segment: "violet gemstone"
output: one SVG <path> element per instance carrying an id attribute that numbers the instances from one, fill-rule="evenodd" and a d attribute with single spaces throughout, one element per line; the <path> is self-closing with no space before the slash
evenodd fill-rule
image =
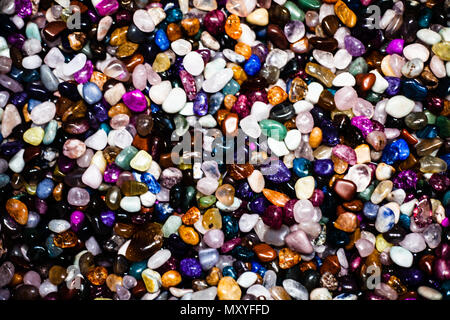
<path id="1" fill-rule="evenodd" d="M 355 57 L 359 57 L 366 53 L 366 49 L 364 45 L 361 41 L 354 37 L 347 35 L 344 40 L 345 47 L 349 54 Z"/>
<path id="2" fill-rule="evenodd" d="M 314 162 L 314 168 L 313 166 L 314 171 L 317 175 L 324 176 L 328 176 L 333 174 L 334 170 L 334 165 L 331 159 L 319 159 Z"/>
<path id="3" fill-rule="evenodd" d="M 26 39 L 22 34 L 17 33 L 13 33 L 7 37 L 7 42 L 11 44 L 13 46 L 21 50 Z"/>
<path id="4" fill-rule="evenodd" d="M 237 187 L 236 192 L 237 196 L 241 199 L 250 200 L 253 196 L 254 194 L 248 182 L 243 182 L 245 183 L 242 183 Z"/>
<path id="5" fill-rule="evenodd" d="M 196 278 L 201 276 L 202 272 L 202 268 L 200 263 L 197 259 L 193 258 L 187 258 L 180 261 L 180 271 L 183 276 L 190 278 Z"/>
<path id="6" fill-rule="evenodd" d="M 387 94 L 391 96 L 397 95 L 400 92 L 401 80 L 400 78 L 387 76 L 385 78 L 387 81 L 389 85 L 385 92 Z"/>
<path id="7" fill-rule="evenodd" d="M 198 115 L 199 116 L 203 116 L 207 114 L 208 110 L 208 97 L 206 93 L 202 91 L 198 93 L 194 101 L 193 108 L 194 114 Z"/>
<path id="8" fill-rule="evenodd" d="M 59 170 L 63 173 L 68 173 L 74 169 L 76 165 L 76 161 L 67 157 L 63 155 L 59 155 L 61 156 L 58 159 L 58 164 Z"/>
<path id="9" fill-rule="evenodd" d="M 374 129 L 372 120 L 364 116 L 356 116 L 351 119 L 351 124 L 361 130 L 362 133 L 365 138 L 370 132 L 372 132 Z"/>
<path id="10" fill-rule="evenodd" d="M 121 172 L 120 168 L 115 164 L 113 163 L 111 163 L 107 165 L 107 166 L 103 176 L 105 182 L 108 183 L 116 183 L 118 179 Z"/>
<path id="11" fill-rule="evenodd" d="M 76 232 L 77 231 L 79 230 L 84 220 L 85 216 L 83 212 L 79 211 L 73 211 L 70 217 L 70 221 L 72 230 Z"/>
<path id="12" fill-rule="evenodd" d="M 24 18 L 31 15 L 32 13 L 32 5 L 31 0 L 15 0 L 15 6 L 16 12 L 19 17 Z"/>
<path id="13" fill-rule="evenodd" d="M 386 53 L 390 54 L 390 55 L 394 54 L 398 54 L 400 55 L 403 53 L 404 41 L 405 43 L 404 39 L 394 39 L 392 40 L 391 40 L 386 48 Z"/>
<path id="14" fill-rule="evenodd" d="M 100 216 L 102 223 L 109 227 L 111 227 L 114 225 L 115 221 L 115 214 L 113 211 L 109 210 L 108 211 L 102 212 L 100 215 Z"/>
<path id="15" fill-rule="evenodd" d="M 258 197 L 250 202 L 249 205 L 249 209 L 254 213 L 261 214 L 263 213 L 265 209 L 269 204 L 268 200 L 264 197 Z"/>
<path id="16" fill-rule="evenodd" d="M 282 160 L 278 160 L 274 162 L 270 162 L 260 167 L 260 172 L 264 175 L 266 179 L 275 183 L 281 183 L 289 181 L 291 178 L 291 173 L 290 171 L 283 162 Z"/>
<path id="17" fill-rule="evenodd" d="M 141 91 L 136 89 L 137 90 L 129 91 L 131 92 L 126 92 L 122 97 L 122 99 L 126 106 L 131 110 L 136 112 L 140 112 L 144 111 L 147 107 L 147 100 L 145 96 Z"/>
<path id="18" fill-rule="evenodd" d="M 414 171 L 410 170 L 406 170 L 398 173 L 398 175 L 393 179 L 394 187 L 400 189 L 406 189 L 404 190 L 410 189 L 414 189 L 416 186 L 418 179 L 417 175 Z"/>
<path id="19" fill-rule="evenodd" d="M 266 208 L 262 217 L 263 222 L 267 225 L 274 229 L 280 229 L 282 225 L 283 219 L 283 209 L 280 207 L 274 205 L 270 205 L 270 206 Z"/>

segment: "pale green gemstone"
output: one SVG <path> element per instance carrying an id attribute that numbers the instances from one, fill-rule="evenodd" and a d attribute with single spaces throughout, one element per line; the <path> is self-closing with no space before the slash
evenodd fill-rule
<path id="1" fill-rule="evenodd" d="M 58 126 L 58 124 L 56 120 L 51 120 L 47 125 L 45 128 L 45 134 L 43 140 L 43 144 L 46 145 L 51 144 L 54 140 L 57 132 Z"/>
<path id="2" fill-rule="evenodd" d="M 92 52 L 90 48 L 90 43 L 89 40 L 81 50 L 81 53 L 84 53 L 87 57 L 88 59 L 92 59 Z"/>
<path id="3" fill-rule="evenodd" d="M 209 207 L 215 203 L 216 203 L 217 200 L 215 196 L 213 195 L 208 195 L 210 196 L 205 196 L 201 197 L 198 201 L 199 207 L 200 209 L 204 209 Z"/>
<path id="4" fill-rule="evenodd" d="M 0 50 L 8 49 L 9 50 L 7 42 L 5 38 L 4 37 L 0 37 Z"/>
<path id="5" fill-rule="evenodd" d="M 284 7 L 286 7 L 290 13 L 290 16 L 291 20 L 305 21 L 305 12 L 301 9 L 294 3 L 291 1 L 287 1 L 284 5 Z"/>
<path id="6" fill-rule="evenodd" d="M 120 167 L 125 170 L 131 170 L 130 163 L 133 158 L 138 152 L 139 150 L 133 146 L 129 146 L 125 148 L 116 156 L 115 163 Z"/>
<path id="7" fill-rule="evenodd" d="M 428 120 L 428 124 L 435 124 L 436 122 L 436 117 L 437 119 L 436 115 L 435 115 L 427 110 L 424 111 L 424 112 Z"/>
<path id="8" fill-rule="evenodd" d="M 39 30 L 37 24 L 32 22 L 29 22 L 26 27 L 26 28 L 25 32 L 28 39 L 36 39 L 40 41 L 41 41 L 41 38 Z"/>
<path id="9" fill-rule="evenodd" d="M 182 221 L 180 217 L 178 216 L 173 216 L 175 215 L 171 216 L 167 219 L 162 228 L 163 236 L 167 238 L 168 237 L 172 234 L 177 233 L 177 231 L 182 224 Z"/>
<path id="10" fill-rule="evenodd" d="M 368 69 L 368 66 L 366 62 L 363 57 L 358 57 L 351 63 L 348 69 L 348 72 L 355 76 L 358 74 L 363 73 L 367 73 Z"/>
<path id="11" fill-rule="evenodd" d="M 363 200 L 365 201 L 369 201 L 373 192 L 375 188 L 374 184 L 370 185 L 363 191 L 359 193 L 358 192 L 358 197 Z"/>

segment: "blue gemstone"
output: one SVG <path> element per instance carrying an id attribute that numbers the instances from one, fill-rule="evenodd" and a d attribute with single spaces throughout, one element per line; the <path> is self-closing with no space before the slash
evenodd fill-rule
<path id="1" fill-rule="evenodd" d="M 107 123 L 103 123 L 100 125 L 100 129 L 106 132 L 106 134 L 109 134 L 110 130 L 111 132 L 111 128 Z"/>
<path id="2" fill-rule="evenodd" d="M 437 137 L 438 133 L 438 129 L 437 126 L 433 125 L 427 125 L 426 127 L 416 132 L 417 137 L 421 139 L 428 139 Z"/>
<path id="3" fill-rule="evenodd" d="M 163 29 L 158 29 L 155 34 L 155 36 L 154 40 L 156 44 L 160 49 L 161 51 L 165 51 L 169 49 L 170 45 L 170 42 L 166 34 Z"/>
<path id="4" fill-rule="evenodd" d="M 166 21 L 170 23 L 178 22 L 182 20 L 183 16 L 183 15 L 182 11 L 178 8 L 173 8 L 166 11 Z"/>
<path id="5" fill-rule="evenodd" d="M 253 213 L 261 214 L 264 213 L 265 209 L 269 204 L 268 200 L 264 197 L 258 197 L 250 202 L 248 206 L 249 206 L 249 208 L 252 212 Z"/>
<path id="6" fill-rule="evenodd" d="M 399 219 L 399 225 L 403 227 L 404 229 L 409 230 L 410 228 L 410 223 L 411 221 L 409 216 L 404 214 L 400 214 Z"/>
<path id="7" fill-rule="evenodd" d="M 272 161 L 268 163 L 261 166 L 260 169 L 261 173 L 265 176 L 265 178 L 277 184 L 289 181 L 291 177 L 291 173 L 290 171 L 286 166 L 283 161 L 279 160 L 277 161 Z"/>
<path id="8" fill-rule="evenodd" d="M 171 207 L 169 203 L 157 203 L 156 205 L 155 203 L 155 208 L 156 218 L 157 222 L 164 222 L 168 217 L 174 213 L 174 209 Z"/>
<path id="9" fill-rule="evenodd" d="M 115 222 L 116 217 L 114 212 L 110 210 L 103 212 L 101 212 L 100 217 L 103 224 L 109 227 L 113 227 Z"/>
<path id="10" fill-rule="evenodd" d="M 407 143 L 404 139 L 399 139 L 387 145 L 383 151 L 382 157 L 381 161 L 389 165 L 391 165 L 398 161 L 406 160 L 408 157 L 410 153 L 409 147 Z"/>
<path id="11" fill-rule="evenodd" d="M 160 185 L 152 174 L 146 172 L 141 175 L 141 181 L 145 183 L 148 187 L 149 191 L 154 194 L 158 194 L 161 190 L 161 186 Z"/>
<path id="12" fill-rule="evenodd" d="M 141 280 L 142 278 L 142 273 L 146 268 L 147 270 L 147 260 L 143 260 L 145 261 L 136 262 L 132 264 L 131 265 L 128 272 L 129 275 L 134 277 L 137 280 Z"/>
<path id="13" fill-rule="evenodd" d="M 206 93 L 202 91 L 200 91 L 194 100 L 193 107 L 194 114 L 199 116 L 203 116 L 207 114 L 208 112 L 208 97 Z"/>
<path id="14" fill-rule="evenodd" d="M 333 174 L 334 170 L 334 165 L 331 159 L 319 159 L 314 162 L 314 171 L 317 175 L 324 176 L 328 176 Z"/>
<path id="15" fill-rule="evenodd" d="M 209 108 L 208 113 L 212 115 L 216 114 L 217 112 L 220 108 L 225 96 L 222 92 L 217 92 L 210 96 L 209 103 Z"/>
<path id="16" fill-rule="evenodd" d="M 253 199 L 254 194 L 248 182 L 242 182 L 236 189 L 236 193 L 238 197 L 245 200 L 250 200 L 252 197 Z"/>
<path id="17" fill-rule="evenodd" d="M 366 202 L 365 201 L 363 210 L 364 216 L 370 220 L 374 220 L 376 218 L 379 208 L 379 206 L 370 202 Z"/>
<path id="18" fill-rule="evenodd" d="M 187 258 L 180 261 L 180 271 L 183 277 L 184 276 L 190 278 L 198 278 L 201 276 L 202 272 L 202 268 L 200 263 L 197 259 L 193 258 Z"/>
<path id="19" fill-rule="evenodd" d="M 311 161 L 308 160 L 304 158 L 295 158 L 293 161 L 293 170 L 296 175 L 300 178 L 305 177 L 311 175 L 311 170 L 312 166 Z"/>
<path id="20" fill-rule="evenodd" d="M 37 187 L 36 194 L 40 199 L 44 199 L 48 198 L 51 194 L 53 190 L 54 186 L 54 182 L 50 179 L 48 178 L 46 178 L 40 182 Z"/>
<path id="21" fill-rule="evenodd" d="M 402 91 L 403 95 L 410 99 L 417 101 L 421 101 L 426 99 L 428 93 L 428 89 L 424 85 L 420 84 L 417 80 L 413 79 L 409 79 L 407 80 L 403 80 L 402 83 Z"/>
<path id="22" fill-rule="evenodd" d="M 252 54 L 245 64 L 244 66 L 244 70 L 247 74 L 248 75 L 252 76 L 257 74 L 260 71 L 261 67 L 261 63 L 258 56 L 254 54 Z"/>
<path id="23" fill-rule="evenodd" d="M 231 216 L 223 216 L 222 219 L 222 225 L 223 225 L 222 229 L 224 233 L 226 239 L 231 239 L 237 236 L 239 231 L 239 227 L 237 219 Z"/>
<path id="24" fill-rule="evenodd" d="M 94 104 L 98 102 L 102 99 L 102 92 L 96 84 L 92 82 L 86 82 L 83 86 L 83 97 L 87 104 Z"/>
<path id="25" fill-rule="evenodd" d="M 422 9 L 421 12 L 422 13 L 418 20 L 418 26 L 421 28 L 428 28 L 429 25 L 431 20 L 432 16 L 433 13 L 431 9 L 426 7 Z"/>
<path id="26" fill-rule="evenodd" d="M 232 279 L 237 279 L 237 273 L 233 267 L 231 266 L 228 266 L 224 267 L 222 272 L 223 274 L 223 276 L 228 276 L 234 278 Z"/>
<path id="27" fill-rule="evenodd" d="M 262 266 L 259 262 L 255 261 L 251 261 L 251 271 L 257 273 L 261 270 Z"/>

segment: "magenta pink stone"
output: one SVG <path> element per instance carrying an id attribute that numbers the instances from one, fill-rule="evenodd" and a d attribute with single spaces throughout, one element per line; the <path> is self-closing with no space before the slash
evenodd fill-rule
<path id="1" fill-rule="evenodd" d="M 89 60 L 87 60 L 83 68 L 78 71 L 73 75 L 76 82 L 82 84 L 83 84 L 89 81 L 92 75 L 94 70 L 92 62 Z"/>
<path id="2" fill-rule="evenodd" d="M 402 39 L 394 39 L 392 40 L 391 40 L 386 48 L 386 52 L 389 54 L 402 54 L 404 45 L 404 40 Z"/>
<path id="3" fill-rule="evenodd" d="M 147 100 L 144 94 L 139 90 L 134 90 L 123 94 L 122 99 L 126 106 L 131 110 L 135 112 L 140 112 L 144 111 L 147 107 Z"/>
<path id="4" fill-rule="evenodd" d="M 76 232 L 79 230 L 84 220 L 85 216 L 83 212 L 79 211 L 74 211 L 71 215 L 70 217 L 71 229 Z"/>
<path id="5" fill-rule="evenodd" d="M 105 171 L 103 175 L 103 178 L 106 183 L 116 183 L 118 179 L 121 172 L 120 168 L 116 165 L 113 163 L 109 163 L 111 164 L 108 164 Z"/>
<path id="6" fill-rule="evenodd" d="M 250 105 L 248 100 L 250 100 L 243 94 L 241 94 L 237 99 L 231 110 L 233 112 L 237 113 L 240 119 L 247 117 L 250 113 Z"/>
<path id="7" fill-rule="evenodd" d="M 224 29 L 226 18 L 225 14 L 220 10 L 216 9 L 211 11 L 207 13 L 203 19 L 204 26 L 207 31 L 214 36 L 216 35 L 224 32 Z"/>
<path id="8" fill-rule="evenodd" d="M 232 250 L 237 246 L 241 244 L 242 241 L 241 238 L 234 238 L 232 239 L 227 241 L 222 245 L 220 249 L 222 253 L 226 253 Z"/>
<path id="9" fill-rule="evenodd" d="M 274 229 L 280 229 L 282 224 L 283 215 L 283 211 L 282 208 L 274 205 L 271 205 L 266 208 L 262 217 L 262 220 L 265 224 Z"/>
<path id="10" fill-rule="evenodd" d="M 351 165 L 355 165 L 357 161 L 357 158 L 356 153 L 350 146 L 340 144 L 333 147 L 332 151 L 333 155 Z"/>
<path id="11" fill-rule="evenodd" d="M 15 9 L 17 14 L 20 18 L 24 18 L 31 15 L 32 13 L 32 5 L 31 0 L 15 0 Z"/>
<path id="12" fill-rule="evenodd" d="M 114 13 L 118 10 L 119 6 L 119 4 L 117 0 L 102 0 L 101 2 L 96 5 L 96 7 L 95 7 L 97 11 L 101 16 L 105 16 L 110 15 Z"/>

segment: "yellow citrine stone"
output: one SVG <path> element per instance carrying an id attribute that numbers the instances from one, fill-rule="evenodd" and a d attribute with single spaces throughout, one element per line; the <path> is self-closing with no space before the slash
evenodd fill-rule
<path id="1" fill-rule="evenodd" d="M 149 170 L 152 162 L 152 158 L 150 154 L 144 150 L 140 150 L 131 160 L 130 162 L 130 166 L 134 169 L 140 171 L 145 171 Z"/>
<path id="2" fill-rule="evenodd" d="M 228 276 L 221 278 L 218 284 L 217 291 L 217 293 L 219 300 L 240 300 L 242 292 L 237 282 L 231 277 Z"/>
<path id="3" fill-rule="evenodd" d="M 45 133 L 44 129 L 40 127 L 32 127 L 25 131 L 23 135 L 23 140 L 27 143 L 36 146 L 40 145 L 44 137 Z"/>
<path id="4" fill-rule="evenodd" d="M 337 1 L 334 7 L 335 12 L 336 14 L 343 24 L 350 28 L 354 27 L 355 26 L 357 21 L 357 17 L 355 13 L 351 10 L 348 7 L 343 1 L 339 0 L 340 1 Z"/>

